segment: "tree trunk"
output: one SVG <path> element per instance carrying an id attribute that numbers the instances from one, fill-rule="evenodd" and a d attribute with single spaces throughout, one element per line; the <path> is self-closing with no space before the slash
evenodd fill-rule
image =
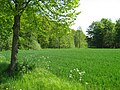
<path id="1" fill-rule="evenodd" d="M 0 31 L 0 51 L 2 51 L 2 31 Z"/>
<path id="2" fill-rule="evenodd" d="M 18 46 L 18 42 L 20 27 L 20 15 L 15 15 L 14 18 L 13 31 L 13 37 L 12 46 L 11 57 L 11 61 L 9 69 L 9 73 L 12 74 L 14 71 L 16 67 L 17 60 Z"/>
<path id="3" fill-rule="evenodd" d="M 2 41 L 0 39 L 0 51 L 2 51 Z"/>

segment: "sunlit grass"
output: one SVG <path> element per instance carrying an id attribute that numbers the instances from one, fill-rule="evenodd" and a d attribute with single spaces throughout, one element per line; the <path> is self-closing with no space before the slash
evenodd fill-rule
<path id="1" fill-rule="evenodd" d="M 19 89 L 24 90 L 62 90 L 60 89 L 67 90 L 65 89 L 72 90 L 80 90 L 82 89 L 80 84 L 79 83 L 75 83 L 67 81 L 63 79 L 58 78 L 56 75 L 54 75 L 48 71 L 40 68 L 37 68 L 32 71 L 26 74 L 25 74 L 20 78 L 19 79 L 15 78 L 8 78 L 7 84 L 5 84 L 4 83 L 3 88 L 1 84 L 1 87 L 2 89 L 8 88 L 10 90 L 21 90 Z"/>
<path id="2" fill-rule="evenodd" d="M 20 65 L 24 65 L 21 70 L 22 74 L 21 73 L 19 77 L 12 78 L 6 77 L 5 76 L 1 83 L 0 87 L 3 88 L 8 88 L 11 90 L 60 90 L 109 90 L 119 90 L 120 88 L 120 49 L 59 49 L 46 49 L 38 51 L 34 50 L 25 51 L 19 51 L 18 58 L 19 56 L 19 61 Z M 8 50 L 7 52 L 3 52 L 0 54 L 6 58 L 0 62 L 1 63 L 8 62 L 9 59 L 10 61 L 10 53 Z M 29 70 L 27 67 L 33 67 L 35 68 Z M 4 67 L 4 66 L 5 65 L 1 66 Z M 7 65 L 9 64 L 4 64 Z"/>

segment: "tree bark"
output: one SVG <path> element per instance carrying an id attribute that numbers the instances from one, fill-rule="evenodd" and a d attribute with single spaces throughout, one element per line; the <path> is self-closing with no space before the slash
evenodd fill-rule
<path id="1" fill-rule="evenodd" d="M 0 31 L 0 51 L 2 51 L 2 31 Z"/>
<path id="2" fill-rule="evenodd" d="M 12 46 L 11 57 L 11 61 L 9 69 L 9 73 L 12 74 L 14 71 L 16 67 L 17 61 L 18 45 L 18 41 L 20 28 L 20 15 L 15 15 L 14 18 L 13 31 L 13 37 Z"/>

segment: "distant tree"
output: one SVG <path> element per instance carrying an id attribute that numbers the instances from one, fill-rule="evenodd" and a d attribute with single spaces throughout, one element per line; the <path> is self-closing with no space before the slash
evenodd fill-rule
<path id="1" fill-rule="evenodd" d="M 104 26 L 103 31 L 104 35 L 103 40 L 103 47 L 108 48 L 113 48 L 115 45 L 114 40 L 115 42 L 115 24 L 110 20 L 106 19 L 102 18 L 104 19 L 101 19 L 101 24 L 102 22 Z"/>
<path id="2" fill-rule="evenodd" d="M 40 16 L 42 15 L 36 15 L 36 14 L 31 12 L 30 16 L 28 10 L 26 11 L 22 14 L 21 21 L 21 31 L 19 35 L 20 36 L 19 39 L 19 49 L 36 49 L 36 48 L 33 47 L 38 47 L 37 49 L 44 48 L 67 48 L 72 47 L 74 46 L 73 35 L 70 28 L 69 28 L 68 24 L 58 22 L 54 21 L 52 21 L 48 18 L 50 17 Z M 32 43 L 33 43 L 32 41 L 36 42 L 34 46 Z M 31 18 L 30 20 L 28 19 Z"/>
<path id="3" fill-rule="evenodd" d="M 75 47 L 82 48 L 87 47 L 87 42 L 85 34 L 83 32 L 81 27 L 77 27 L 79 28 L 75 31 L 74 32 L 74 41 Z"/>
<path id="4" fill-rule="evenodd" d="M 82 30 L 81 29 L 80 38 L 80 48 L 87 48 L 88 46 L 86 35 L 84 34 Z"/>
<path id="5" fill-rule="evenodd" d="M 74 39 L 75 47 L 81 48 L 80 47 L 80 41 L 81 43 L 80 39 L 81 35 L 80 37 L 81 31 L 80 32 L 81 28 L 80 26 L 77 31 L 75 31 Z"/>
<path id="6" fill-rule="evenodd" d="M 72 37 L 71 30 L 68 25 L 56 22 L 52 22 L 51 24 L 52 24 L 51 30 L 48 32 L 50 33 L 49 36 L 49 48 L 66 48 L 71 47 L 70 42 L 72 38 L 70 38 L 70 35 Z M 69 37 L 69 40 L 68 38 Z"/>
<path id="7" fill-rule="evenodd" d="M 113 21 L 104 18 L 102 19 L 100 20 L 102 21 L 97 21 L 92 23 L 89 27 L 87 31 L 88 33 L 88 42 L 90 47 L 93 46 L 94 47 L 101 48 L 105 47 L 103 48 L 110 48 L 114 47 L 115 32 L 115 24 L 111 22 Z"/>
<path id="8" fill-rule="evenodd" d="M 98 22 L 93 22 L 89 27 L 87 33 L 88 31 L 88 40 L 90 41 L 88 41 L 90 45 L 90 47 L 92 46 L 99 47 L 97 48 L 103 47 L 103 38 L 104 34 L 102 30 L 103 30 L 104 27 L 102 23 Z"/>
<path id="9" fill-rule="evenodd" d="M 12 13 L 12 14 L 14 18 L 13 31 L 13 37 L 12 48 L 11 59 L 11 63 L 9 69 L 9 73 L 13 73 L 16 67 L 17 60 L 18 46 L 18 41 L 20 29 L 20 19 L 22 14 L 27 8 L 29 9 L 31 7 L 36 10 L 36 14 L 40 14 L 44 16 L 47 16 L 53 20 L 58 21 L 63 23 L 65 22 L 69 23 L 73 22 L 73 20 L 77 17 L 75 16 L 80 13 L 76 13 L 76 12 L 75 8 L 79 6 L 79 0 L 72 0 L 68 1 L 64 0 L 60 1 L 62 0 L 54 0 L 56 1 L 52 0 L 51 1 L 49 0 L 33 0 L 35 1 L 31 0 L 0 0 L 0 8 L 9 11 L 5 13 Z"/>
<path id="10" fill-rule="evenodd" d="M 65 48 L 74 48 L 75 47 L 74 44 L 74 34 L 72 29 L 65 27 L 67 28 L 63 28 L 66 29 L 66 33 L 61 37 L 60 43 L 60 47 Z"/>
<path id="11" fill-rule="evenodd" d="M 120 48 L 120 20 L 119 18 L 116 22 L 115 28 L 116 32 L 115 39 L 115 46 L 116 48 Z"/>

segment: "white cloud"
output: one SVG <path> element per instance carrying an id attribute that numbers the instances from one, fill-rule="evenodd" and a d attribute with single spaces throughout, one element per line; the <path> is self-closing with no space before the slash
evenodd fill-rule
<path id="1" fill-rule="evenodd" d="M 118 19 L 119 17 L 120 19 L 120 11 L 119 13 L 120 5 L 120 0 L 81 0 L 80 2 L 81 4 L 79 8 L 77 9 L 82 12 L 80 13 L 82 14 L 80 14 L 75 22 L 76 23 L 73 27 L 72 25 L 72 28 L 77 29 L 78 26 L 81 26 L 83 30 L 84 33 L 86 33 L 86 30 L 93 21 L 101 20 L 99 19 L 104 18 L 112 19 L 114 21 Z"/>

